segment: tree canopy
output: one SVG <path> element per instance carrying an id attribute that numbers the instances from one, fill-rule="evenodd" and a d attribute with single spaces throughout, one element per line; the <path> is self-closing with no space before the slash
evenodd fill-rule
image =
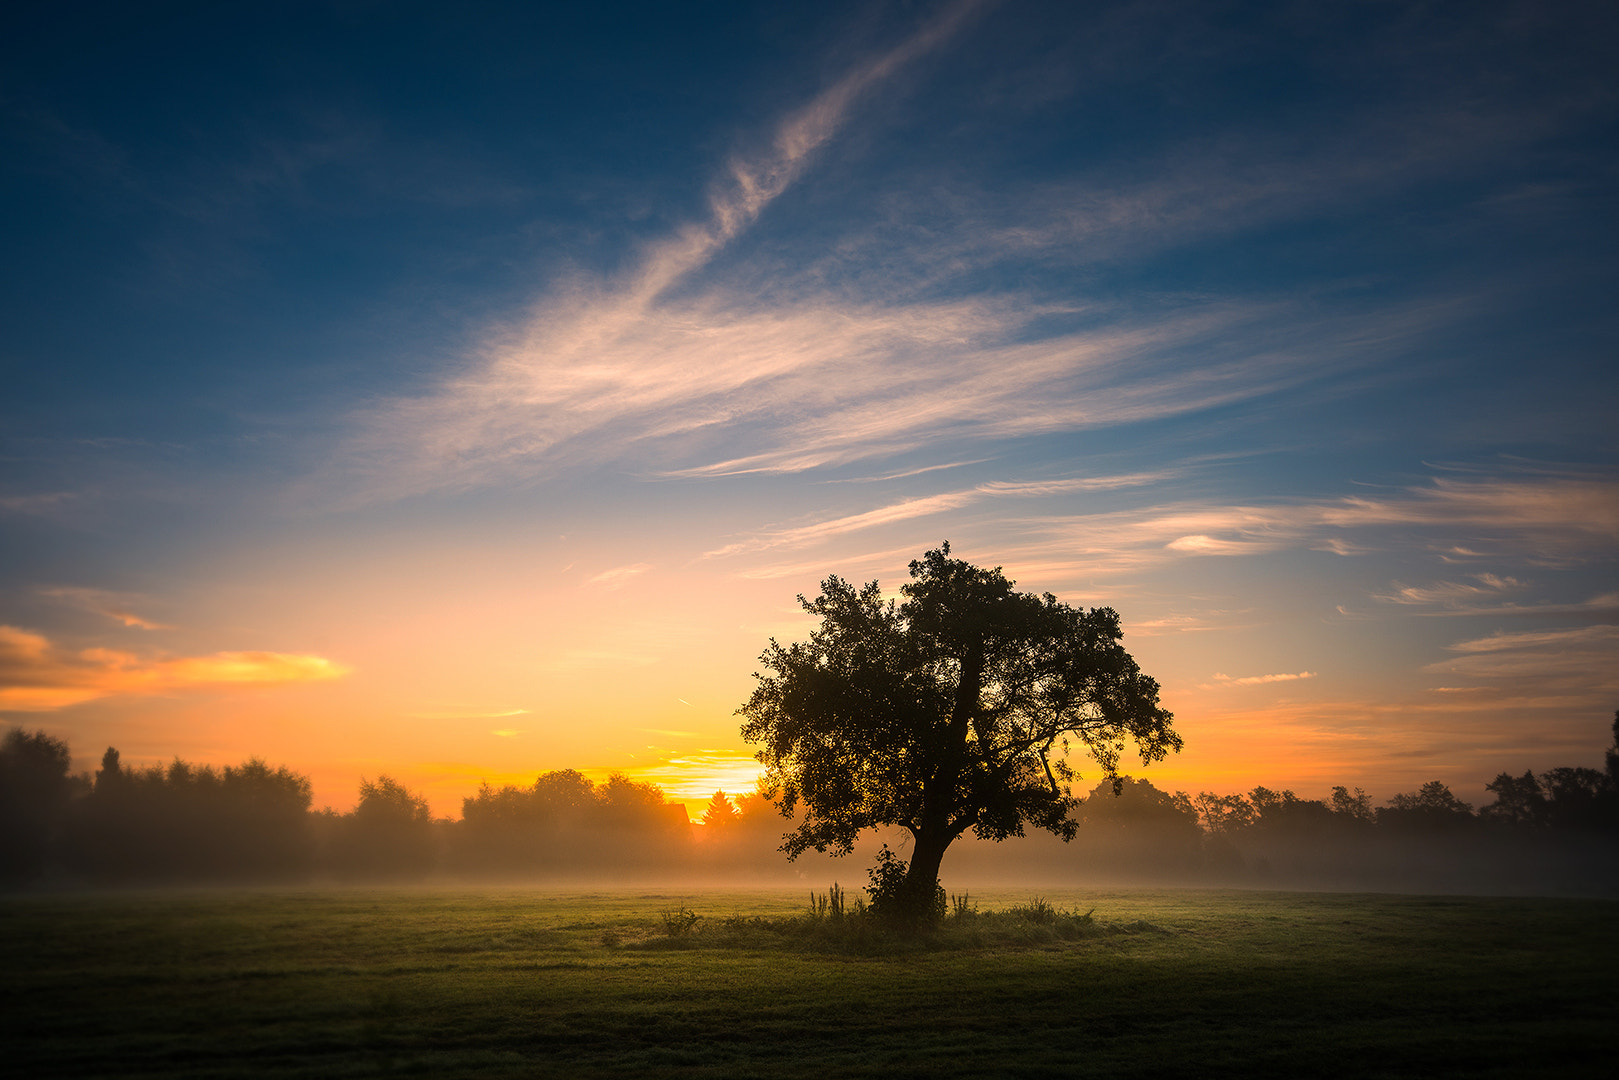
<path id="1" fill-rule="evenodd" d="M 760 658 L 767 671 L 741 712 L 743 737 L 763 745 L 758 755 L 782 813 L 803 815 L 782 846 L 791 858 L 809 849 L 847 853 L 860 832 L 878 826 L 903 826 L 915 841 L 902 891 L 915 910 L 929 904 L 945 848 L 968 830 L 990 841 L 1020 835 L 1029 824 L 1072 839 L 1073 772 L 1066 758 L 1076 744 L 1113 779 L 1123 750 L 1132 741 L 1144 762 L 1157 761 L 1183 745 L 1158 701 L 1159 687 L 1124 650 L 1118 614 L 1109 608 L 1078 609 L 1045 595 L 1015 592 L 1003 573 L 951 558 L 948 543 L 912 562 L 903 603 L 885 599 L 876 580 L 858 589 L 834 575 L 824 580 L 819 598 L 798 601 L 821 622 L 808 641 L 784 646 L 773 639 Z"/>

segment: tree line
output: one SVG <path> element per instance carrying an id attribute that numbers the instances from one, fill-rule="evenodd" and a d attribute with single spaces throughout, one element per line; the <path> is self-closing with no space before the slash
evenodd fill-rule
<path id="1" fill-rule="evenodd" d="M 0 879 L 13 886 L 39 880 L 105 883 L 343 879 L 416 879 L 435 874 L 577 880 L 615 875 L 648 878 L 689 874 L 778 874 L 784 829 L 792 827 L 765 792 L 716 793 L 695 824 L 655 786 L 617 775 L 595 783 L 576 770 L 545 771 L 530 786 L 484 784 L 463 802 L 460 820 L 432 819 L 425 798 L 387 775 L 361 781 L 354 811 L 313 810 L 309 777 L 255 758 L 224 768 L 186 762 L 130 767 L 110 748 L 94 773 L 73 774 L 68 743 L 41 731 L 11 729 L 0 742 Z M 1560 889 L 1619 885 L 1619 716 L 1604 769 L 1568 767 L 1498 776 L 1484 787 L 1494 800 L 1476 809 L 1437 780 L 1376 805 L 1362 790 L 1337 787 L 1323 800 L 1258 786 L 1245 794 L 1163 792 L 1145 780 L 1125 776 L 1103 782 L 1069 811 L 1072 845 L 1042 836 L 1016 846 L 973 842 L 963 846 L 961 873 L 1031 879 L 1173 881 L 1366 887 L 1417 885 L 1440 888 L 1497 883 Z"/>
<path id="2" fill-rule="evenodd" d="M 13 885 L 41 879 L 111 883 L 258 880 L 418 878 L 441 871 L 593 872 L 630 867 L 654 871 L 676 858 L 687 824 L 684 806 L 668 804 L 659 788 L 616 775 L 597 785 L 575 771 L 543 773 L 530 789 L 484 787 L 464 802 L 462 820 L 432 819 L 426 798 L 387 775 L 360 781 L 356 807 L 347 813 L 313 809 L 309 777 L 257 758 L 222 768 L 175 759 L 167 765 L 125 766 L 118 751 L 109 747 L 95 773 L 71 774 L 69 745 L 45 732 L 13 729 L 0 742 L 0 880 Z"/>

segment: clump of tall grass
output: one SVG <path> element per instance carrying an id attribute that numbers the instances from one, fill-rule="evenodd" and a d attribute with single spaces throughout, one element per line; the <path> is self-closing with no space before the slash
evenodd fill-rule
<path id="1" fill-rule="evenodd" d="M 625 944 L 625 948 L 664 949 L 728 948 L 833 952 L 872 955 L 908 952 L 1051 946 L 1111 935 L 1158 930 L 1142 921 L 1120 925 L 1097 923 L 1095 911 L 1061 910 L 1040 897 L 1001 911 L 981 911 L 968 894 L 951 897 L 949 911 L 938 919 L 918 925 L 901 923 L 876 911 L 857 898 L 848 907 L 842 889 L 835 884 L 826 893 L 811 892 L 808 909 L 801 915 L 768 916 L 739 914 L 703 921 L 687 908 L 662 913 L 662 932 Z"/>
<path id="2" fill-rule="evenodd" d="M 840 921 L 845 917 L 845 895 L 838 883 L 834 882 L 825 894 L 810 893 L 810 918 L 817 921 L 829 919 Z M 866 913 L 865 902 L 857 897 L 852 914 L 855 917 L 864 917 Z"/>
<path id="3" fill-rule="evenodd" d="M 661 915 L 663 930 L 668 938 L 683 938 L 692 933 L 701 917 L 701 916 L 683 905 L 675 909 L 663 911 Z"/>

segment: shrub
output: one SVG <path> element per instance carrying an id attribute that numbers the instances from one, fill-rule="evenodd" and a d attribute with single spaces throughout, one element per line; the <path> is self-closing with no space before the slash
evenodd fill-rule
<path id="1" fill-rule="evenodd" d="M 684 937 L 693 931 L 701 916 L 682 905 L 679 908 L 661 913 L 664 931 L 667 936 L 673 938 Z"/>

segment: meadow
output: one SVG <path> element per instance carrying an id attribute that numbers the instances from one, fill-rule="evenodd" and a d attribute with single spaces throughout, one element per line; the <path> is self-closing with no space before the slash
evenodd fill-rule
<path id="1" fill-rule="evenodd" d="M 982 893 L 936 933 L 899 937 L 850 920 L 812 917 L 809 892 L 552 891 L 530 888 L 400 888 L 25 894 L 0 897 L 0 1027 L 8 1073 L 19 1076 L 364 1076 L 379 1075 L 771 1077 L 1348 1076 L 1610 1076 L 1619 1045 L 1619 902 L 1608 900 L 1143 890 Z"/>

